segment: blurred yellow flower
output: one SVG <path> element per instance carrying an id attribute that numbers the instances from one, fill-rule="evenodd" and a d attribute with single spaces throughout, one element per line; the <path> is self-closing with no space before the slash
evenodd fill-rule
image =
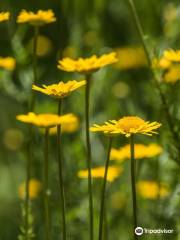
<path id="1" fill-rule="evenodd" d="M 119 167 L 114 167 L 110 166 L 108 169 L 107 181 L 111 182 L 115 180 L 118 176 L 120 176 L 123 171 L 123 169 Z M 104 178 L 104 176 L 105 168 L 103 167 L 95 167 L 97 168 L 92 168 L 91 170 L 91 174 L 93 178 Z M 78 177 L 81 178 L 88 178 L 88 170 L 80 170 L 78 173 Z"/>
<path id="2" fill-rule="evenodd" d="M 42 186 L 41 182 L 36 179 L 31 179 L 29 182 L 29 198 L 33 200 L 34 199 L 38 197 L 40 192 L 42 188 Z M 20 198 L 23 199 L 25 198 L 26 190 L 26 183 L 22 183 L 19 187 L 18 189 L 18 193 Z"/>
<path id="3" fill-rule="evenodd" d="M 79 119 L 76 115 L 72 114 L 68 114 L 64 115 L 67 116 L 65 120 L 65 117 L 63 121 L 62 117 L 64 116 L 61 117 L 62 122 L 61 127 L 61 132 L 66 133 L 71 133 L 76 131 L 77 129 L 78 131 L 79 125 Z M 49 134 L 52 135 L 57 134 L 57 127 L 54 127 L 49 130 Z"/>
<path id="4" fill-rule="evenodd" d="M 6 21 L 9 20 L 10 17 L 10 13 L 8 12 L 0 12 L 0 22 Z"/>
<path id="5" fill-rule="evenodd" d="M 180 81 L 180 64 L 174 64 L 167 70 L 169 71 L 165 72 L 163 79 L 164 81 L 170 83 L 174 83 L 178 81 L 179 79 Z"/>
<path id="6" fill-rule="evenodd" d="M 116 53 L 114 52 L 111 53 L 102 55 L 101 57 L 97 57 L 96 54 L 89 58 L 80 58 L 76 60 L 74 60 L 70 58 L 65 58 L 61 60 L 59 60 L 58 64 L 58 68 L 65 71 L 70 72 L 77 72 L 87 74 L 96 71 L 105 66 L 117 62 Z"/>
<path id="7" fill-rule="evenodd" d="M 165 50 L 163 54 L 163 57 L 169 61 L 174 62 L 180 62 L 180 50 L 175 50 L 169 49 L 171 50 Z"/>
<path id="8" fill-rule="evenodd" d="M 123 134 L 127 137 L 129 137 L 133 134 L 141 133 L 142 134 L 151 136 L 153 134 L 158 134 L 154 130 L 158 129 L 161 125 L 160 123 L 156 122 L 149 123 L 151 122 L 147 121 L 149 122 L 146 122 L 142 119 L 136 116 L 129 116 L 119 119 L 118 121 L 114 120 L 110 120 L 109 122 L 105 122 L 105 124 L 101 126 L 96 124 L 92 127 L 89 129 L 93 132 L 103 132 L 104 134 L 113 135 L 111 136 L 118 134 Z"/>
<path id="9" fill-rule="evenodd" d="M 163 57 L 159 58 L 161 59 L 155 58 L 154 57 L 152 64 L 152 68 L 163 69 L 168 69 L 171 65 L 172 64 L 171 61 L 170 61 Z"/>
<path id="10" fill-rule="evenodd" d="M 32 88 L 33 90 L 38 91 L 45 94 L 50 96 L 52 97 L 59 98 L 63 98 L 67 96 L 72 92 L 77 89 L 85 85 L 86 83 L 86 81 L 85 80 L 79 81 L 74 80 L 70 81 L 66 82 L 68 83 L 60 82 L 57 84 L 53 84 L 48 86 L 44 85 L 41 87 L 37 87 L 39 86 L 33 85 Z"/>
<path id="11" fill-rule="evenodd" d="M 124 47 L 116 50 L 117 54 L 118 61 L 117 62 L 115 65 L 115 67 L 116 67 L 123 70 L 130 69 L 134 69 L 148 66 L 148 64 L 147 60 L 146 55 L 143 48 L 141 47 Z"/>
<path id="12" fill-rule="evenodd" d="M 27 22 L 34 26 L 42 26 L 42 25 L 51 23 L 56 21 L 56 16 L 55 18 L 54 13 L 52 10 L 42 11 L 44 10 L 39 10 L 35 13 L 30 11 L 22 10 L 18 16 L 17 21 L 19 23 L 25 23 Z"/>
<path id="13" fill-rule="evenodd" d="M 32 112 L 27 113 L 29 114 L 24 115 L 20 115 L 16 116 L 16 119 L 22 122 L 34 125 L 39 127 L 46 128 L 50 128 L 55 126 L 60 125 L 64 122 L 69 118 L 69 114 L 60 116 L 55 114 L 36 114 Z"/>
<path id="14" fill-rule="evenodd" d="M 139 181 L 137 184 L 137 191 L 141 197 L 148 199 L 154 199 L 158 198 L 158 195 L 161 198 L 167 197 L 168 196 L 170 192 L 169 193 L 169 188 L 166 184 L 162 183 L 161 182 L 159 186 L 158 183 L 153 181 Z"/>
<path id="15" fill-rule="evenodd" d="M 157 144 L 153 143 L 152 143 L 148 145 L 140 144 L 135 144 L 135 159 L 149 158 L 154 157 L 162 153 L 163 150 L 161 146 Z M 112 148 L 110 156 L 111 161 L 112 160 L 116 160 L 121 162 L 125 160 L 126 159 L 130 159 L 130 145 L 128 144 L 118 149 Z"/>
<path id="16" fill-rule="evenodd" d="M 38 35 L 37 42 L 36 53 L 38 57 L 42 57 L 46 56 L 50 54 L 53 48 L 53 45 L 51 39 L 46 36 L 42 35 Z M 33 51 L 33 44 L 34 38 L 32 38 L 29 43 L 29 47 L 31 51 L 32 53 Z"/>
<path id="17" fill-rule="evenodd" d="M 15 69 L 16 63 L 15 59 L 11 57 L 0 57 L 0 68 L 2 68 L 6 70 L 13 71 Z"/>

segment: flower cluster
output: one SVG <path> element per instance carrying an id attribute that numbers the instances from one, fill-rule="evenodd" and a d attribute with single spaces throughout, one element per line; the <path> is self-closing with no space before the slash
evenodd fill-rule
<path id="1" fill-rule="evenodd" d="M 165 82 L 174 83 L 180 80 L 180 50 L 176 50 L 169 49 L 171 50 L 165 50 L 162 57 L 159 59 L 154 59 L 153 64 L 153 68 L 157 69 L 161 69 L 164 71 L 163 74 L 163 79 Z"/>

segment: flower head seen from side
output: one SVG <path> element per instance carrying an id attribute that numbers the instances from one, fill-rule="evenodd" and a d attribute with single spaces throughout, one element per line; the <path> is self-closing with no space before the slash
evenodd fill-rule
<path id="1" fill-rule="evenodd" d="M 108 169 L 107 181 L 111 182 L 113 181 L 120 176 L 123 171 L 124 170 L 120 167 L 118 167 L 110 166 Z M 102 167 L 91 168 L 91 173 L 93 178 L 104 178 L 104 175 L 105 169 L 106 168 Z M 88 178 L 88 170 L 80 170 L 78 173 L 78 177 L 81 178 Z"/>
<path id="2" fill-rule="evenodd" d="M 135 149 L 135 159 L 151 158 L 157 156 L 161 154 L 163 150 L 161 146 L 157 144 L 153 143 L 152 143 L 148 145 L 140 144 L 136 144 L 134 145 Z M 112 148 L 110 158 L 112 160 L 116 160 L 120 162 L 122 162 L 127 159 L 130 159 L 130 153 L 129 148 L 130 150 L 130 145 L 128 144 L 118 149 Z"/>
<path id="3" fill-rule="evenodd" d="M 16 60 L 12 57 L 0 57 L 0 68 L 10 71 L 13 71 L 15 68 L 16 64 Z"/>
<path id="4" fill-rule="evenodd" d="M 157 132 L 155 130 L 159 128 L 161 125 L 161 124 L 157 122 L 152 122 L 151 124 L 148 120 L 147 122 L 140 118 L 136 116 L 126 116 L 128 117 L 124 117 L 118 120 L 111 120 L 103 125 L 95 125 L 89 129 L 93 132 L 104 132 L 102 133 L 114 136 L 113 135 L 123 134 L 124 135 L 127 137 L 129 137 L 133 134 L 138 134 L 138 133 L 151 136 L 153 134 L 157 134 Z"/>
<path id="5" fill-rule="evenodd" d="M 54 16 L 54 12 L 50 9 L 51 10 L 42 11 L 44 10 L 39 10 L 35 13 L 30 11 L 22 10 L 19 14 L 17 19 L 17 23 L 29 23 L 30 25 L 37 26 L 42 26 L 42 25 L 51 23 L 56 21 L 56 17 Z"/>
<path id="6" fill-rule="evenodd" d="M 32 88 L 33 90 L 38 91 L 45 94 L 55 98 L 63 98 L 69 95 L 70 93 L 83 86 L 87 83 L 86 82 L 85 80 L 79 81 L 74 80 L 70 81 L 66 82 L 68 83 L 60 82 L 57 84 L 53 84 L 48 86 L 44 85 L 41 87 L 37 87 L 39 86 L 33 85 Z"/>
<path id="7" fill-rule="evenodd" d="M 20 115 L 16 116 L 17 120 L 21 121 L 22 122 L 37 126 L 37 127 L 46 128 L 50 128 L 59 125 L 61 125 L 64 120 L 63 118 L 65 118 L 65 115 L 61 116 L 54 114 L 36 114 L 32 112 L 27 113 L 29 114 L 24 115 Z"/>
<path id="8" fill-rule="evenodd" d="M 76 115 L 72 114 L 67 114 L 61 117 L 62 121 L 61 126 L 61 132 L 64 133 L 72 133 L 78 130 L 78 129 L 80 125 L 80 121 L 78 117 Z M 54 135 L 57 134 L 57 127 L 54 127 L 50 129 L 49 132 L 50 135 Z"/>
<path id="9" fill-rule="evenodd" d="M 38 197 L 40 192 L 42 188 L 42 186 L 41 182 L 36 179 L 32 178 L 31 180 L 30 178 L 29 185 L 29 196 L 31 200 L 32 198 L 32 200 L 37 198 Z M 24 199 L 25 197 L 26 189 L 25 191 L 26 186 L 25 183 L 23 183 L 19 186 L 18 190 L 18 194 L 21 199 Z"/>
<path id="10" fill-rule="evenodd" d="M 10 17 L 10 13 L 8 12 L 0 12 L 0 22 L 8 21 Z"/>
<path id="11" fill-rule="evenodd" d="M 114 52 L 111 53 L 102 55 L 103 56 L 98 57 L 95 55 L 89 58 L 80 58 L 76 60 L 69 58 L 65 58 L 61 60 L 59 60 L 58 64 L 58 68 L 64 71 L 69 72 L 76 72 L 80 73 L 87 74 L 94 72 L 107 65 L 117 62 L 116 53 Z"/>
<path id="12" fill-rule="evenodd" d="M 158 197 L 163 198 L 168 196 L 170 192 L 169 188 L 166 184 L 162 183 L 158 184 L 157 182 L 153 181 L 141 181 L 137 182 L 137 191 L 142 198 L 149 199 L 157 199 Z"/>

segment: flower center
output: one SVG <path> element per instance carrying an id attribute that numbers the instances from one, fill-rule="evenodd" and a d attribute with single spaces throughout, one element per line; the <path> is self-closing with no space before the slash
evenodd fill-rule
<path id="1" fill-rule="evenodd" d="M 118 121 L 118 127 L 122 129 L 126 132 L 129 132 L 131 128 L 132 129 L 137 129 L 145 124 L 145 121 L 142 119 L 138 117 L 134 116 L 127 116 L 129 117 L 124 117 Z"/>

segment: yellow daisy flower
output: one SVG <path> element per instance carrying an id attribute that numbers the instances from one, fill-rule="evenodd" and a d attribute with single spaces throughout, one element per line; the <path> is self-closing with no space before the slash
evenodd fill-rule
<path id="1" fill-rule="evenodd" d="M 79 124 L 79 119 L 76 115 L 72 114 L 68 114 L 64 115 L 67 116 L 65 120 L 65 116 L 64 119 L 62 122 L 61 127 L 61 132 L 64 133 L 71 133 L 77 131 L 79 127 L 80 123 Z M 57 127 L 54 127 L 49 130 L 49 134 L 52 135 L 57 134 Z"/>
<path id="2" fill-rule="evenodd" d="M 42 11 L 44 10 L 39 10 L 35 13 L 30 11 L 22 10 L 18 16 L 17 21 L 19 23 L 29 23 L 34 26 L 42 26 L 42 25 L 51 23 L 56 21 L 56 16 L 55 18 L 54 13 L 52 10 Z"/>
<path id="3" fill-rule="evenodd" d="M 169 61 L 174 62 L 180 62 L 180 50 L 175 50 L 169 49 L 171 50 L 165 50 L 163 54 L 163 57 Z"/>
<path id="4" fill-rule="evenodd" d="M 151 136 L 152 134 L 156 134 L 158 133 L 154 131 L 157 129 L 161 126 L 161 124 L 157 122 L 152 122 L 151 124 L 148 120 L 148 122 L 146 122 L 142 119 L 136 116 L 129 116 L 119 119 L 118 121 L 114 120 L 110 120 L 109 122 L 105 122 L 105 124 L 100 126 L 101 125 L 95 125 L 89 129 L 93 132 L 103 132 L 104 134 L 113 135 L 111 136 L 118 134 L 123 134 L 127 137 L 129 137 L 133 134 L 141 133 L 142 134 Z"/>
<path id="5" fill-rule="evenodd" d="M 107 181 L 111 182 L 115 180 L 123 171 L 123 169 L 119 167 L 114 167 L 110 166 L 108 169 Z M 93 178 L 104 178 L 105 168 L 103 167 L 95 167 L 97 168 L 92 168 L 91 170 L 91 174 Z M 78 173 L 78 177 L 81 178 L 88 178 L 88 170 L 80 170 Z"/>
<path id="6" fill-rule="evenodd" d="M 36 114 L 32 112 L 27 113 L 29 114 L 24 115 L 20 115 L 16 116 L 16 119 L 22 122 L 34 125 L 40 127 L 45 128 L 49 128 L 62 124 L 65 120 L 67 121 L 68 116 L 65 115 L 59 116 L 55 114 Z"/>
<path id="7" fill-rule="evenodd" d="M 0 12 L 0 22 L 6 21 L 9 20 L 10 17 L 10 13 L 8 12 Z"/>
<path id="8" fill-rule="evenodd" d="M 65 58 L 59 61 L 58 64 L 58 68 L 65 71 L 70 72 L 77 72 L 87 74 L 96 71 L 105 66 L 117 62 L 116 53 L 114 52 L 111 53 L 102 55 L 101 57 L 97 57 L 96 54 L 89 58 L 80 58 L 76 60 L 74 60 L 70 58 Z"/>
<path id="9" fill-rule="evenodd" d="M 38 91 L 55 98 L 63 98 L 67 96 L 72 92 L 77 89 L 85 85 L 86 83 L 86 81 L 84 80 L 78 82 L 75 80 L 70 81 L 66 82 L 68 83 L 60 82 L 57 84 L 53 84 L 48 86 L 44 85 L 41 87 L 37 87 L 39 86 L 33 85 L 32 88 L 33 90 Z"/>
<path id="10" fill-rule="evenodd" d="M 180 64 L 176 64 L 172 65 L 164 75 L 163 80 L 168 83 L 174 83 L 178 81 L 179 79 L 180 81 Z"/>
<path id="11" fill-rule="evenodd" d="M 42 186 L 41 182 L 36 179 L 31 179 L 29 182 L 29 198 L 33 200 L 33 199 L 37 198 L 42 188 Z M 24 199 L 25 198 L 26 190 L 26 183 L 23 183 L 19 186 L 18 190 L 18 194 L 21 199 Z"/>
<path id="12" fill-rule="evenodd" d="M 140 144 L 136 144 L 134 145 L 135 149 L 135 159 L 149 158 L 154 157 L 162 153 L 163 150 L 161 146 L 157 144 L 153 143 L 152 143 L 148 145 Z M 130 159 L 130 145 L 128 144 L 118 149 L 112 148 L 110 156 L 111 161 L 112 160 L 116 160 L 121 162 L 125 160 L 126 159 Z"/>
<path id="13" fill-rule="evenodd" d="M 137 184 L 137 191 L 141 197 L 148 199 L 157 199 L 158 195 L 161 198 L 167 197 L 169 194 L 169 188 L 166 184 L 162 183 L 160 183 L 160 187 L 157 182 L 151 181 L 139 181 Z"/>
<path id="14" fill-rule="evenodd" d="M 13 71 L 15 69 L 16 63 L 15 59 L 11 57 L 0 57 L 0 68 L 2 68 L 9 71 Z"/>

